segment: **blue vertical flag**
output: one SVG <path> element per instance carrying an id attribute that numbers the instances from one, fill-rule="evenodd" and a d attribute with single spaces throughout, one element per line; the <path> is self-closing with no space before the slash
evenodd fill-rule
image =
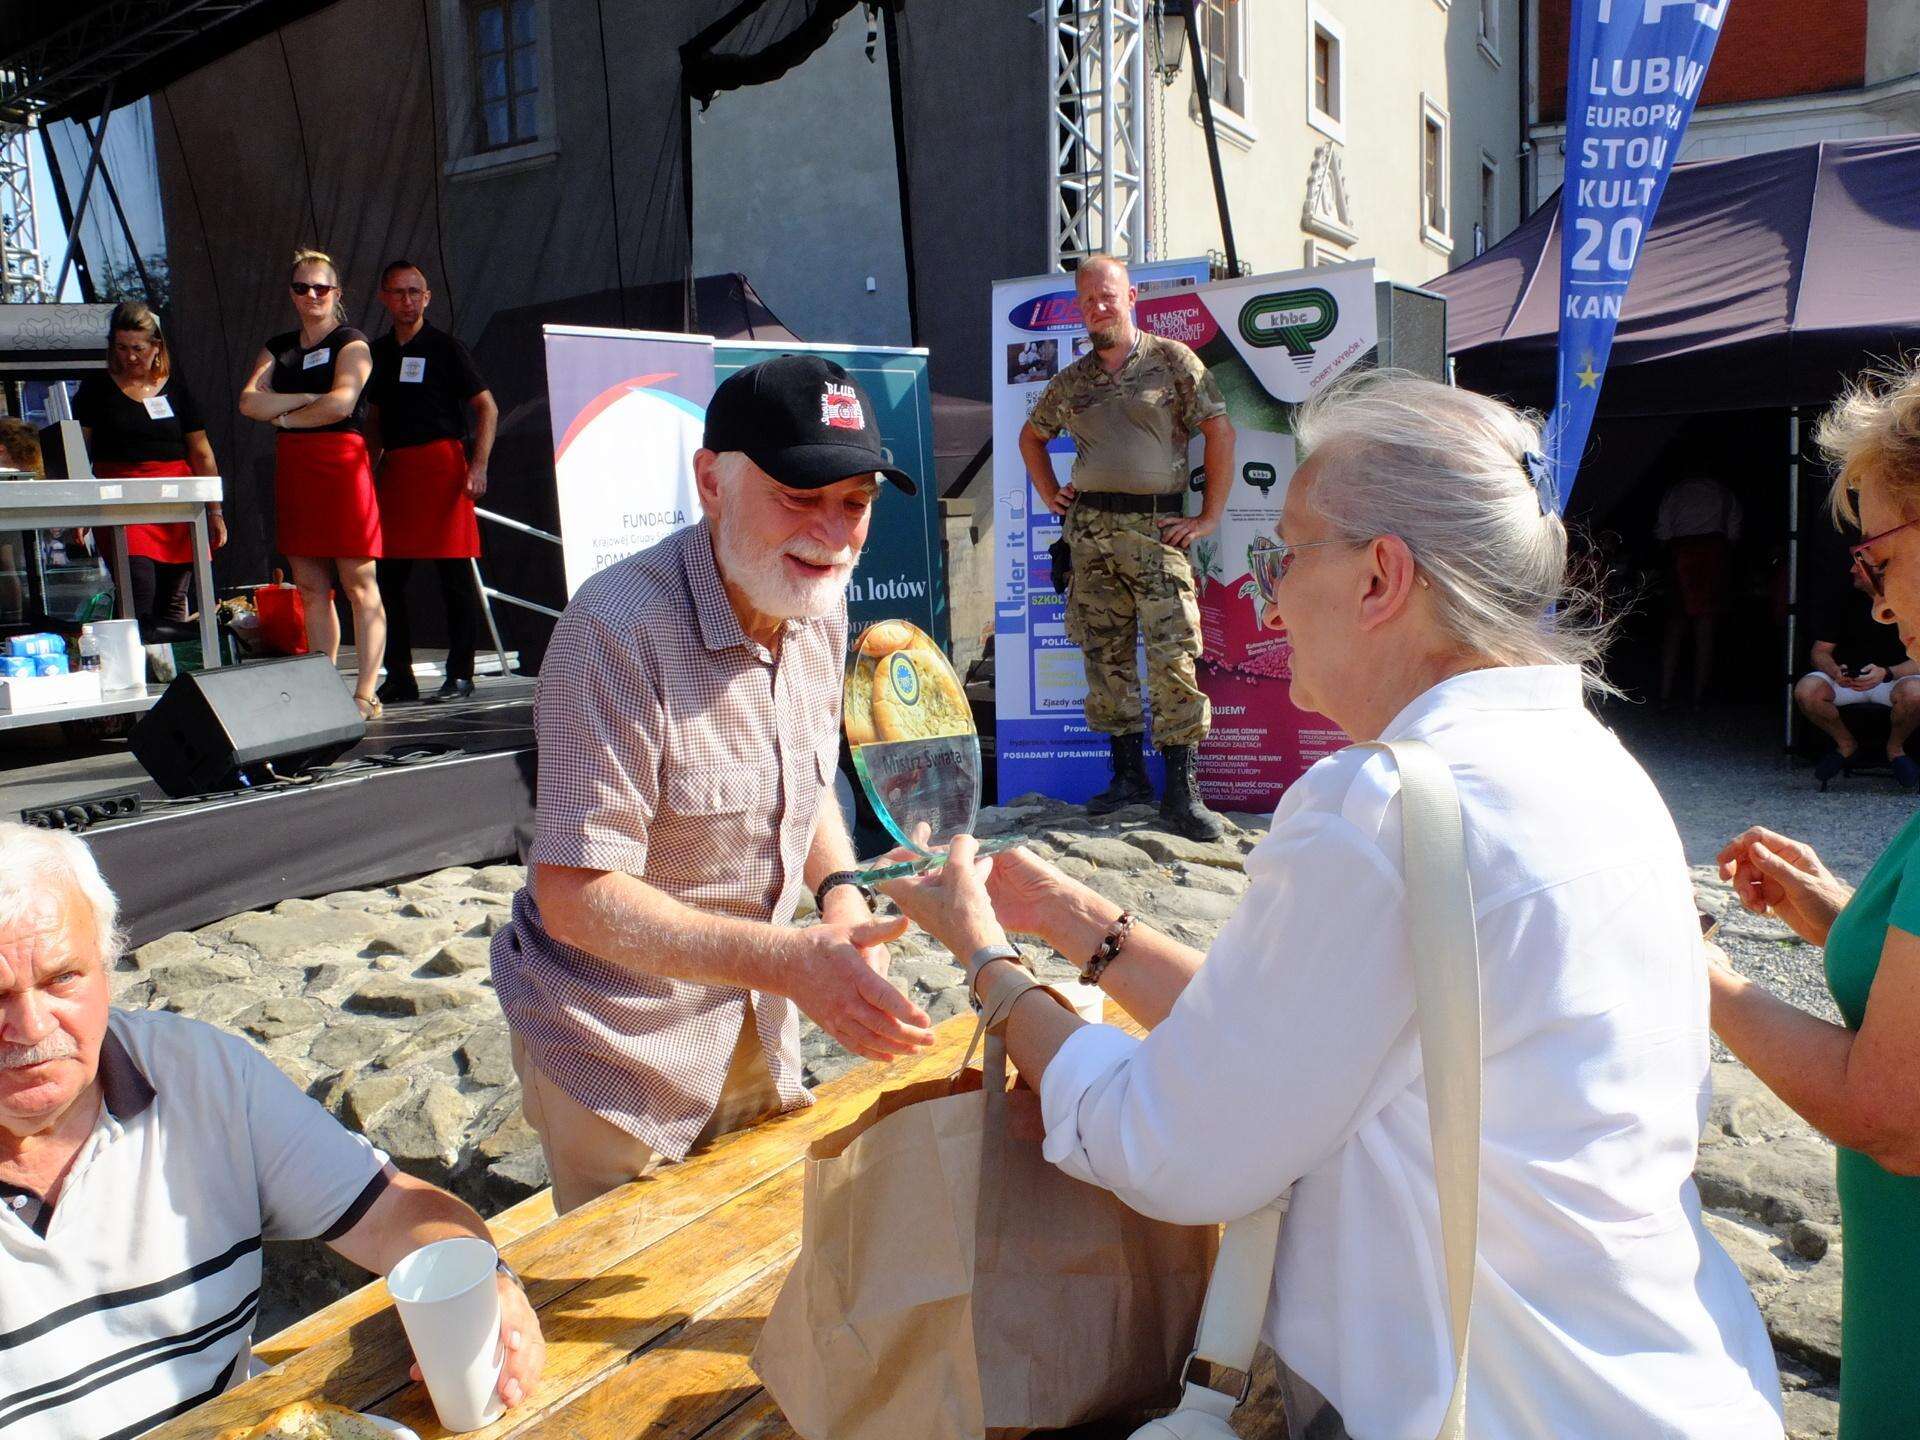
<path id="1" fill-rule="evenodd" d="M 1547 430 L 1548 456 L 1562 511 L 1573 488 L 1632 273 L 1696 103 L 1730 0 L 1572 0 L 1565 169 L 1560 218 L 1561 280 L 1556 406 Z"/>

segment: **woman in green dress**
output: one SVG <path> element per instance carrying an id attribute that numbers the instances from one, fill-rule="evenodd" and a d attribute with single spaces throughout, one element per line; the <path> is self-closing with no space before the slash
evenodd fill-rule
<path id="1" fill-rule="evenodd" d="M 1840 1440 L 1909 1440 L 1920 1433 L 1920 814 L 1901 830 L 1856 890 L 1829 872 L 1810 847 L 1761 828 L 1748 829 L 1720 852 L 1720 867 L 1746 909 L 1776 916 L 1809 943 L 1824 946 L 1827 982 L 1845 1024 L 1836 1025 L 1800 1010 L 1718 963 L 1712 972 L 1712 1023 L 1717 1034 L 1781 1099 L 1835 1143 L 1844 1246 Z M 1896 627 L 1910 655 L 1920 658 L 1920 370 L 1868 376 L 1835 405 L 1816 436 L 1837 469 L 1831 508 L 1866 537 L 1852 555 L 1877 619 Z"/>

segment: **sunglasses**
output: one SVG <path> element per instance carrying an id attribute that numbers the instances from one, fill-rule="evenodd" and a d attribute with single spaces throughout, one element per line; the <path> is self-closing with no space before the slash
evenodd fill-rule
<path id="1" fill-rule="evenodd" d="M 1327 540 L 1294 544 L 1264 537 L 1249 547 L 1250 572 L 1262 604 L 1276 603 L 1278 586 L 1298 558 L 1301 551 L 1327 545 L 1350 543 L 1342 540 Z"/>
<path id="2" fill-rule="evenodd" d="M 338 289 L 337 285 L 315 282 L 292 281 L 289 288 L 294 295 L 303 297 L 311 294 L 318 298 L 324 298 Z"/>
<path id="3" fill-rule="evenodd" d="M 1920 524 L 1920 520 L 1914 520 L 1875 534 L 1850 547 L 1851 569 L 1865 584 L 1872 596 L 1877 599 L 1884 598 L 1883 585 L 1887 562 L 1871 560 L 1867 553 L 1870 547 L 1891 536 Z"/>

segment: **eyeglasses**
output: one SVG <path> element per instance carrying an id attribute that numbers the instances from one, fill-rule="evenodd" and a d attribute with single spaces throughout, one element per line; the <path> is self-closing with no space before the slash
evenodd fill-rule
<path id="1" fill-rule="evenodd" d="M 1294 544 L 1263 537 L 1248 548 L 1251 575 L 1262 604 L 1276 603 L 1277 588 L 1299 556 L 1299 552 L 1320 546 L 1349 543 L 1343 540 L 1327 540 Z"/>
<path id="2" fill-rule="evenodd" d="M 292 281 L 289 288 L 294 295 L 303 297 L 311 293 L 317 298 L 324 298 L 338 289 L 337 285 L 315 282 Z"/>
<path id="3" fill-rule="evenodd" d="M 1891 536 L 1920 524 L 1920 520 L 1914 520 L 1878 533 L 1850 547 L 1852 572 L 1862 580 L 1874 598 L 1884 598 L 1883 585 L 1886 562 L 1875 562 L 1866 554 L 1870 547 Z"/>

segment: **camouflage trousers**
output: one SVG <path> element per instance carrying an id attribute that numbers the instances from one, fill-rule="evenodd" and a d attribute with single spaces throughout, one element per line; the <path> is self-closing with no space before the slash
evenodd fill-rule
<path id="1" fill-rule="evenodd" d="M 1197 683 L 1196 660 L 1203 648 L 1193 572 L 1185 552 L 1162 542 L 1155 516 L 1098 511 L 1075 505 L 1064 519 L 1064 533 L 1072 552 L 1072 578 L 1065 614 L 1067 634 L 1084 653 L 1087 687 L 1085 714 L 1090 729 L 1110 735 L 1138 734 L 1146 728 L 1136 658 L 1136 635 L 1144 634 L 1148 693 L 1154 718 L 1155 745 L 1200 745 L 1210 728 L 1210 705 Z"/>

